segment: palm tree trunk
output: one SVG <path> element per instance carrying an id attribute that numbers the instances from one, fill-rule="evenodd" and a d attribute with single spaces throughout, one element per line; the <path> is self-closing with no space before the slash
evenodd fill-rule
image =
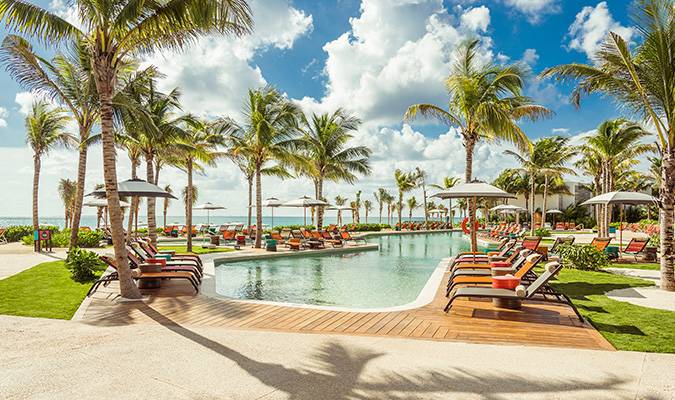
<path id="1" fill-rule="evenodd" d="M 131 242 L 132 237 L 133 219 L 135 214 L 138 207 L 138 200 L 136 196 L 132 196 L 130 203 L 131 209 L 130 207 L 127 225 L 128 226 L 126 240 L 126 245 L 129 246 Z M 137 168 L 138 164 L 136 158 L 132 158 L 131 163 L 131 179 L 137 179 Z"/>
<path id="2" fill-rule="evenodd" d="M 398 221 L 400 227 L 402 223 L 402 211 L 403 193 L 401 189 L 399 189 L 399 197 L 397 211 L 398 217 Z"/>
<path id="3" fill-rule="evenodd" d="M 262 224 L 262 198 L 261 169 L 261 165 L 256 165 L 255 173 L 256 185 L 256 229 L 255 248 L 261 248 Z"/>
<path id="4" fill-rule="evenodd" d="M 531 231 L 530 235 L 535 237 L 535 182 L 535 177 L 533 173 L 531 176 L 531 196 L 532 200 L 531 217 Z"/>
<path id="5" fill-rule="evenodd" d="M 545 181 L 543 197 L 542 222 L 542 228 L 545 227 L 546 218 L 547 214 L 547 200 L 549 185 L 550 178 L 549 176 L 545 176 Z M 554 228 L 553 226 L 552 229 Z"/>
<path id="6" fill-rule="evenodd" d="M 320 233 L 322 231 L 324 211 L 324 207 L 319 206 L 317 210 L 317 229 Z M 322 199 L 323 179 L 320 178 L 316 180 L 315 185 L 317 199 L 320 200 Z"/>
<path id="7" fill-rule="evenodd" d="M 381 222 L 382 218 L 383 202 L 379 202 L 379 222 L 377 222 L 381 225 L 383 223 Z"/>
<path id="8" fill-rule="evenodd" d="M 143 297 L 131 277 L 124 241 L 124 233 L 117 184 L 116 161 L 116 152 L 114 146 L 112 97 L 117 76 L 117 71 L 111 64 L 112 54 L 105 54 L 94 57 L 93 62 L 93 67 L 100 100 L 100 112 L 104 178 L 109 217 L 117 270 L 119 275 L 120 293 L 123 298 L 139 299 Z"/>
<path id="9" fill-rule="evenodd" d="M 159 175 L 161 168 L 161 167 L 160 163 L 156 162 L 155 161 L 155 166 L 154 181 L 151 183 L 155 183 L 153 184 L 158 185 L 159 179 Z"/>
<path id="10" fill-rule="evenodd" d="M 77 238 L 81 216 L 84 192 L 86 174 L 87 148 L 82 146 L 79 151 L 78 170 L 77 189 L 72 211 L 71 233 L 69 243 L 69 250 L 70 250 L 77 246 Z M 86 127 L 82 126 L 80 128 L 80 138 L 84 138 L 87 136 Z"/>
<path id="11" fill-rule="evenodd" d="M 168 209 L 167 204 L 168 206 L 166 199 L 165 200 L 165 205 L 163 211 L 163 227 L 166 228 L 166 221 Z"/>
<path id="12" fill-rule="evenodd" d="M 468 183 L 472 181 L 472 170 L 473 154 L 476 142 L 472 139 L 465 136 L 464 143 L 466 153 L 465 168 L 465 182 Z M 476 234 L 476 224 L 472 221 L 476 221 L 475 202 L 473 198 L 469 198 L 467 202 L 469 209 L 469 216 L 470 234 L 472 246 L 471 251 L 477 251 Z"/>
<path id="13" fill-rule="evenodd" d="M 39 154 L 34 154 L 34 167 L 33 190 L 33 203 L 32 208 L 33 218 L 33 230 L 36 231 L 39 229 L 38 204 L 38 199 L 39 177 L 41 165 Z M 36 246 L 37 251 L 41 251 L 41 242 L 42 241 L 38 240 Z"/>
<path id="14" fill-rule="evenodd" d="M 248 188 L 248 208 L 247 206 L 248 214 L 248 218 L 247 225 L 250 229 L 252 217 L 252 208 L 250 207 L 252 204 L 253 181 L 253 177 L 252 175 L 248 177 L 247 176 Z"/>
<path id="15" fill-rule="evenodd" d="M 660 214 L 661 233 L 660 234 L 660 259 L 661 281 L 660 285 L 661 289 L 669 291 L 675 291 L 675 275 L 674 271 L 675 245 L 673 226 L 673 216 L 675 200 L 675 154 L 665 149 L 662 152 L 662 158 L 660 196 L 661 203 Z"/>
<path id="16" fill-rule="evenodd" d="M 150 240 L 152 244 L 156 246 L 157 240 L 156 217 L 156 198 L 152 197 L 147 197 L 147 217 L 148 235 Z M 147 182 L 151 183 L 155 183 L 154 172 L 153 154 L 149 152 L 146 156 L 146 166 Z"/>
<path id="17" fill-rule="evenodd" d="M 187 200 L 186 213 L 187 237 L 187 252 L 192 252 L 192 216 L 193 194 L 193 188 L 192 171 L 193 169 L 192 160 L 188 160 L 187 165 L 187 175 L 188 183 Z"/>

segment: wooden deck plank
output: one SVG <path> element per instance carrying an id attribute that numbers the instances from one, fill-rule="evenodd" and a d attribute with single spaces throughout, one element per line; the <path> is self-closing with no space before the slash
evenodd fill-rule
<path id="1" fill-rule="evenodd" d="M 241 329 L 260 329 L 293 332 L 302 332 L 373 335 L 387 337 L 408 337 L 434 340 L 513 345 L 529 345 L 545 347 L 563 347 L 605 350 L 615 350 L 589 323 L 581 323 L 569 307 L 541 302 L 526 302 L 521 310 L 506 310 L 495 308 L 488 299 L 458 299 L 448 314 L 442 311 L 446 303 L 445 290 L 446 274 L 432 301 L 424 306 L 404 311 L 378 312 L 339 311 L 310 307 L 294 307 L 217 299 L 194 293 L 181 281 L 171 281 L 160 289 L 142 291 L 152 296 L 148 301 L 131 303 L 116 303 L 114 300 L 119 289 L 116 282 L 98 291 L 84 312 L 83 318 L 90 323 L 113 324 L 138 323 L 150 323 L 229 327 Z"/>

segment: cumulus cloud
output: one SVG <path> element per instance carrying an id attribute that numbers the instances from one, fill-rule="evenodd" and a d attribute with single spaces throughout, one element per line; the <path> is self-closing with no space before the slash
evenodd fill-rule
<path id="1" fill-rule="evenodd" d="M 161 90 L 168 91 L 178 86 L 185 89 L 181 101 L 185 108 L 194 112 L 209 115 L 229 115 L 236 118 L 239 114 L 242 100 L 245 96 L 249 88 L 254 88 L 266 83 L 262 70 L 252 63 L 253 57 L 273 48 L 284 50 L 291 49 L 296 40 L 312 31 L 313 27 L 313 17 L 291 6 L 289 1 L 267 0 L 249 1 L 254 17 L 255 29 L 252 34 L 241 38 L 214 36 L 201 38 L 196 45 L 182 52 L 172 52 L 158 53 L 143 60 L 145 65 L 155 65 L 168 77 L 161 81 Z"/>
<path id="2" fill-rule="evenodd" d="M 477 37 L 489 27 L 490 13 L 487 7 L 455 8 L 455 13 L 449 13 L 441 0 L 401 0 L 393 2 L 386 0 L 362 0 L 361 15 L 350 20 L 351 30 L 343 34 L 337 39 L 326 44 L 323 48 L 327 55 L 324 71 L 327 82 L 326 96 L 321 99 L 304 98 L 298 102 L 308 111 L 326 111 L 345 106 L 365 120 L 384 126 L 399 125 L 406 110 L 409 105 L 422 102 L 442 105 L 448 101 L 442 81 L 447 77 L 456 44 L 469 35 Z M 484 38 L 483 58 L 488 59 L 492 58 L 489 38 Z"/>
<path id="3" fill-rule="evenodd" d="M 505 0 L 505 4 L 514 8 L 527 16 L 529 22 L 534 23 L 539 23 L 544 15 L 557 13 L 561 12 L 560 1 L 558 0 Z"/>
<path id="4" fill-rule="evenodd" d="M 574 23 L 570 26 L 568 34 L 569 40 L 568 48 L 585 53 L 590 60 L 594 59 L 597 52 L 603 40 L 610 31 L 622 36 L 625 40 L 629 41 L 636 33 L 634 28 L 624 27 L 618 22 L 614 21 L 608 9 L 607 2 L 602 1 L 595 7 L 588 6 L 583 8 L 576 16 Z"/>
<path id="5" fill-rule="evenodd" d="M 9 114 L 8 110 L 4 107 L 0 107 L 0 127 L 7 127 L 7 122 L 5 118 L 6 118 L 10 115 Z"/>
<path id="6" fill-rule="evenodd" d="M 531 66 L 536 64 L 540 56 L 536 53 L 536 49 L 526 49 L 521 59 L 524 63 L 528 64 Z"/>

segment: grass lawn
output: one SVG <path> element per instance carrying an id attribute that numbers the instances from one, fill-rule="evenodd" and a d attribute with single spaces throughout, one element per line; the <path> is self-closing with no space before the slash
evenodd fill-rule
<path id="1" fill-rule="evenodd" d="M 611 267 L 616 268 L 640 269 L 649 270 L 660 270 L 660 264 L 656 263 L 612 263 Z"/>
<path id="2" fill-rule="evenodd" d="M 0 281 L 0 314 L 34 317 L 61 319 L 71 319 L 91 286 L 93 282 L 83 284 L 73 281 L 70 277 L 70 272 L 63 261 L 55 261 L 40 264 Z M 101 267 L 97 273 L 97 277 L 103 273 L 106 267 Z"/>
<path id="3" fill-rule="evenodd" d="M 603 271 L 584 271 L 569 269 L 563 269 L 561 273 L 551 284 L 555 289 L 568 295 L 584 317 L 618 350 L 669 353 L 675 353 L 675 312 L 648 308 L 609 299 L 603 294 L 615 289 L 635 287 L 652 286 L 652 282 L 634 278 L 620 276 Z"/>
<path id="4" fill-rule="evenodd" d="M 218 248 L 214 249 L 202 248 L 200 244 L 198 245 L 193 245 L 192 249 L 192 253 L 199 254 L 205 254 L 212 253 L 225 252 L 236 251 L 232 248 Z M 187 253 L 187 246 L 161 246 L 157 248 L 160 250 L 173 250 L 179 253 Z"/>

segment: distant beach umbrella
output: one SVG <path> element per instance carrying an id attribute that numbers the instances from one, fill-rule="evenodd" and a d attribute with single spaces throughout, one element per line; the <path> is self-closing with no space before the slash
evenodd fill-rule
<path id="1" fill-rule="evenodd" d="M 204 203 L 204 204 L 193 207 L 193 209 L 198 210 L 207 210 L 207 224 L 210 225 L 210 210 L 226 209 L 226 207 L 216 205 L 209 202 Z"/>
<path id="2" fill-rule="evenodd" d="M 315 199 L 305 196 L 304 196 L 297 199 L 284 203 L 279 206 L 284 207 L 303 207 L 304 220 L 304 224 L 306 227 L 306 211 L 307 207 L 318 206 L 327 206 L 330 204 L 321 200 Z"/>
<path id="3" fill-rule="evenodd" d="M 271 213 L 271 228 L 273 229 L 274 225 L 273 220 L 274 216 L 273 215 L 274 211 L 273 211 L 275 207 L 279 207 L 282 206 L 283 202 L 279 200 L 280 199 L 274 197 L 270 197 L 261 202 L 261 206 L 264 207 L 268 207 L 272 208 Z M 251 208 L 255 208 L 256 204 L 255 203 L 248 207 Z"/>

